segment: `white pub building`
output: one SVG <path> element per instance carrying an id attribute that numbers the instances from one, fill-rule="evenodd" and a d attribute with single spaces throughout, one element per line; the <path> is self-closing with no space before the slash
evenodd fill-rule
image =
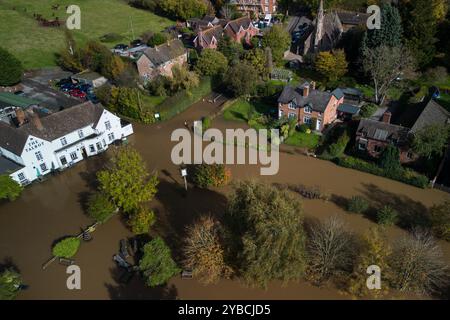
<path id="1" fill-rule="evenodd" d="M 114 141 L 123 139 L 133 133 L 132 125 L 106 110 L 100 104 L 94 105 L 90 101 L 82 104 L 57 112 L 41 118 L 36 110 L 24 110 L 18 107 L 8 121 L 0 121 L 0 174 L 8 174 L 20 184 L 25 185 L 48 174 L 54 170 L 63 170 L 88 157 L 105 151 Z"/>

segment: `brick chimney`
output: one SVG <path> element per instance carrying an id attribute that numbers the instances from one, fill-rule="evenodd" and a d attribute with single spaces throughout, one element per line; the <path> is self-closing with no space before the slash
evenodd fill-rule
<path id="1" fill-rule="evenodd" d="M 386 123 L 390 123 L 391 122 L 391 118 L 392 116 L 391 112 L 387 111 L 383 114 L 382 118 L 382 122 Z"/>
<path id="2" fill-rule="evenodd" d="M 31 120 L 31 121 L 36 128 L 40 131 L 42 131 L 44 128 L 42 124 L 41 120 L 39 116 L 36 112 L 33 111 L 29 111 L 30 116 Z"/>
<path id="3" fill-rule="evenodd" d="M 303 87 L 303 95 L 304 97 L 308 97 L 309 93 L 310 86 L 308 85 L 310 84 L 305 84 Z"/>
<path id="4" fill-rule="evenodd" d="M 18 108 L 14 110 L 16 111 L 15 112 L 18 123 L 18 126 L 22 126 L 25 122 L 26 117 L 24 112 L 23 109 L 19 108 Z"/>

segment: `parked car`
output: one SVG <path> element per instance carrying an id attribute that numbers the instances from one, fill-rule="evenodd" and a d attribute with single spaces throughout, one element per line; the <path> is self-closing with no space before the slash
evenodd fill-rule
<path id="1" fill-rule="evenodd" d="M 73 96 L 73 97 L 85 99 L 87 94 L 82 91 L 78 89 L 73 89 L 69 91 L 69 95 Z"/>
<path id="2" fill-rule="evenodd" d="M 124 51 L 128 49 L 129 47 L 128 45 L 124 44 L 117 44 L 114 48 L 114 50 L 120 51 Z"/>
<path id="3" fill-rule="evenodd" d="M 90 93 L 88 92 L 86 96 L 87 100 L 91 101 L 94 104 L 100 103 L 100 101 L 94 93 Z"/>
<path id="4" fill-rule="evenodd" d="M 64 79 L 60 79 L 56 84 L 56 86 L 60 87 L 66 84 L 73 84 L 73 82 L 71 78 L 62 78 Z"/>
<path id="5" fill-rule="evenodd" d="M 143 46 L 144 44 L 142 40 L 140 39 L 136 39 L 132 41 L 131 41 L 130 45 L 132 45 L 130 46 L 134 48 L 136 47 Z"/>
<path id="6" fill-rule="evenodd" d="M 92 86 L 89 84 L 80 84 L 76 85 L 74 89 L 78 89 L 83 92 L 86 93 L 87 93 L 92 90 Z"/>
<path id="7" fill-rule="evenodd" d="M 20 96 L 24 96 L 24 92 L 21 90 L 14 92 L 15 95 Z"/>
<path id="8" fill-rule="evenodd" d="M 74 89 L 75 89 L 76 85 L 72 83 L 65 83 L 67 84 L 63 84 L 60 88 L 63 92 L 68 92 Z"/>

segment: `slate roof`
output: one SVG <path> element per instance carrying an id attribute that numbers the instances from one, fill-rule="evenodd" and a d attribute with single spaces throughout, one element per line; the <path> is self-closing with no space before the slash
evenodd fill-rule
<path id="1" fill-rule="evenodd" d="M 361 109 L 357 106 L 343 103 L 344 104 L 340 104 L 337 109 L 338 111 L 346 113 L 353 115 L 358 114 L 360 110 Z"/>
<path id="2" fill-rule="evenodd" d="M 18 170 L 23 168 L 24 167 L 2 156 L 0 156 L 0 174 L 8 174 L 16 172 Z"/>
<path id="3" fill-rule="evenodd" d="M 339 11 L 337 12 L 339 19 L 340 19 L 342 24 L 358 25 L 365 24 L 366 24 L 367 20 L 370 16 L 370 14 L 357 12 L 345 11 Z"/>
<path id="4" fill-rule="evenodd" d="M 414 133 L 429 125 L 438 124 L 444 125 L 449 124 L 450 113 L 436 102 L 431 99 L 426 105 L 415 122 L 411 129 L 411 133 Z"/>
<path id="5" fill-rule="evenodd" d="M 242 17 L 228 22 L 224 29 L 230 28 L 233 32 L 233 33 L 237 34 L 239 32 L 241 25 L 243 29 L 248 29 L 252 24 L 252 22 L 250 18 L 246 17 Z"/>
<path id="6" fill-rule="evenodd" d="M 409 129 L 404 127 L 392 124 L 374 120 L 368 119 L 361 119 L 357 130 L 357 134 L 361 134 L 365 138 L 388 142 L 394 139 L 397 140 L 398 145 L 407 141 Z"/>
<path id="7" fill-rule="evenodd" d="M 44 129 L 40 130 L 30 121 L 18 128 L 0 121 L 0 146 L 12 152 L 17 155 L 21 155 L 29 134 L 47 141 L 52 141 L 86 126 L 97 123 L 105 109 L 100 104 L 94 105 L 91 101 L 63 110 L 40 119 Z"/>
<path id="8" fill-rule="evenodd" d="M 149 48 L 144 51 L 144 55 L 150 60 L 152 64 L 156 67 L 176 58 L 186 53 L 186 49 L 181 41 L 177 39 L 174 39 L 158 46 L 152 47 L 154 48 Z"/>
<path id="9" fill-rule="evenodd" d="M 307 82 L 303 84 L 296 87 L 289 86 L 289 85 L 285 87 L 278 99 L 278 103 L 283 103 L 285 104 L 294 101 L 298 107 L 303 107 L 308 104 L 312 107 L 313 110 L 320 112 L 324 112 L 332 96 L 334 96 L 338 99 L 342 98 L 343 94 L 341 90 L 337 89 L 332 92 L 316 90 L 309 90 L 309 93 L 307 97 L 303 97 L 303 90 L 304 86 L 309 85 Z"/>

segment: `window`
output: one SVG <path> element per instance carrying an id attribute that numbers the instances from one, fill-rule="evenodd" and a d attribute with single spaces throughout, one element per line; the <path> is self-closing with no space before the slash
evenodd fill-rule
<path id="1" fill-rule="evenodd" d="M 67 160 L 65 156 L 63 156 L 61 157 L 60 158 L 61 163 L 63 166 L 67 164 Z"/>
<path id="2" fill-rule="evenodd" d="M 89 145 L 89 148 L 91 153 L 95 152 L 95 148 L 94 145 Z"/>
<path id="3" fill-rule="evenodd" d="M 80 139 L 84 137 L 84 135 L 83 130 L 79 130 L 78 133 Z"/>
<path id="4" fill-rule="evenodd" d="M 107 121 L 106 120 L 105 125 L 106 130 L 110 130 L 111 129 L 111 125 L 110 121 Z"/>
<path id="5" fill-rule="evenodd" d="M 410 150 L 407 154 L 407 158 L 409 159 L 413 159 L 414 157 L 414 155 Z"/>
<path id="6" fill-rule="evenodd" d="M 71 159 L 74 160 L 78 159 L 77 153 L 76 152 L 72 152 L 70 155 Z"/>
<path id="7" fill-rule="evenodd" d="M 307 105 L 306 105 L 304 109 L 304 112 L 307 113 L 312 113 L 312 109 L 311 106 Z"/>
<path id="8" fill-rule="evenodd" d="M 288 106 L 289 109 L 295 109 L 296 107 L 296 105 L 293 101 L 289 103 Z"/>
<path id="9" fill-rule="evenodd" d="M 19 180 L 22 181 L 26 180 L 26 178 L 24 174 L 25 173 L 19 173 L 18 176 Z"/>
<path id="10" fill-rule="evenodd" d="M 109 141 L 114 141 L 115 140 L 114 133 L 110 133 L 109 135 L 108 133 L 108 137 Z"/>
<path id="11" fill-rule="evenodd" d="M 312 121 L 311 117 L 304 117 L 303 121 L 305 125 L 306 124 L 311 124 L 312 122 Z"/>
<path id="12" fill-rule="evenodd" d="M 65 137 L 63 138 L 61 138 L 60 141 L 62 145 L 63 146 L 67 145 L 67 141 Z"/>
<path id="13" fill-rule="evenodd" d="M 296 114 L 294 113 L 289 113 L 288 118 L 291 119 L 295 119 L 296 118 Z"/>
<path id="14" fill-rule="evenodd" d="M 374 151 L 378 153 L 382 151 L 383 149 L 381 146 L 377 145 L 374 147 Z"/>
<path id="15" fill-rule="evenodd" d="M 41 170 L 44 172 L 48 170 L 48 169 L 45 163 L 42 163 L 40 166 Z"/>
<path id="16" fill-rule="evenodd" d="M 358 144 L 358 149 L 360 150 L 364 150 L 362 151 L 366 150 L 366 143 L 359 142 L 361 143 Z"/>
<path id="17" fill-rule="evenodd" d="M 37 160 L 39 161 L 43 160 L 43 157 L 41 152 L 39 151 L 35 153 Z"/>
<path id="18" fill-rule="evenodd" d="M 101 143 L 99 141 L 96 145 L 98 150 L 102 150 L 103 148 Z"/>

